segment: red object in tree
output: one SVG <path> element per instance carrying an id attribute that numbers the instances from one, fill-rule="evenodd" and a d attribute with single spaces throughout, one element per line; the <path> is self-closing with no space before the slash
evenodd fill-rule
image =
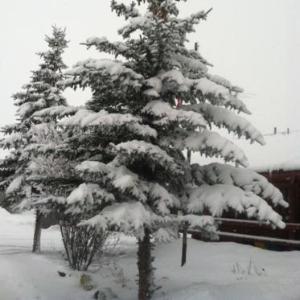
<path id="1" fill-rule="evenodd" d="M 177 98 L 176 101 L 176 108 L 180 108 L 182 106 L 182 102 L 183 102 L 181 98 Z"/>

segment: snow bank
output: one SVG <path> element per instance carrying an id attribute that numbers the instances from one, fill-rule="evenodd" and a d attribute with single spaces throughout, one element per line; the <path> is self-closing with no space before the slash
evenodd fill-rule
<path id="1" fill-rule="evenodd" d="M 299 251 L 285 252 L 273 252 L 249 246 L 233 243 L 213 242 L 209 243 L 192 240 L 188 240 L 188 248 L 187 263 L 184 267 L 180 266 L 181 239 L 170 243 L 160 244 L 155 248 L 155 258 L 154 262 L 156 281 L 162 288 L 155 293 L 154 300 L 255 300 L 295 300 L 300 299 L 300 287 L 298 283 L 300 275 L 300 255 Z M 25 300 L 32 299 L 87 300 L 92 299 L 95 292 L 99 289 L 110 288 L 119 300 L 132 300 L 137 299 L 137 293 L 136 276 L 137 272 L 136 261 L 136 240 L 122 235 L 118 247 L 105 255 L 101 265 L 94 265 L 89 273 L 96 287 L 91 291 L 85 291 L 81 289 L 79 284 L 81 272 L 71 271 L 65 261 L 57 251 L 63 248 L 53 248 L 49 247 L 50 240 L 61 246 L 59 230 L 43 230 L 42 239 L 42 247 L 45 251 L 40 255 L 30 254 L 33 230 L 33 226 L 26 225 L 23 221 L 30 217 L 33 223 L 34 217 L 33 213 L 26 215 L 18 215 L 21 226 L 14 226 L 5 220 L 17 218 L 0 208 L 0 280 L 1 284 L 0 299 L 9 300 Z M 131 207 L 124 208 L 120 213 L 131 214 Z M 67 277 L 59 277 L 58 271 L 66 272 Z M 240 272 L 233 272 L 236 265 L 240 265 Z M 254 267 L 248 272 L 250 261 Z"/>

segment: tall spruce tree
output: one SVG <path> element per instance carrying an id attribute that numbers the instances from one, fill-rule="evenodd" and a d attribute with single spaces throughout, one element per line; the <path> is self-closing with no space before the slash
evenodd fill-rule
<path id="1" fill-rule="evenodd" d="M 33 115 L 40 110 L 51 107 L 56 106 L 66 105 L 66 101 L 63 95 L 64 85 L 63 80 L 64 78 L 63 71 L 66 67 L 61 56 L 67 46 L 64 30 L 53 26 L 52 35 L 45 38 L 48 48 L 46 51 L 38 53 L 41 60 L 38 70 L 32 71 L 31 81 L 24 86 L 20 92 L 13 95 L 14 103 L 17 107 L 17 123 L 5 127 L 1 129 L 5 136 L 0 145 L 1 149 L 9 149 L 9 154 L 0 164 L 0 174 L 2 179 L 1 186 L 5 189 L 6 197 L 2 205 L 14 211 L 32 208 L 30 200 L 32 195 L 39 192 L 26 183 L 26 177 L 30 163 L 34 157 L 30 151 L 26 151 L 34 141 L 33 140 L 35 129 L 43 123 L 48 123 L 49 127 L 55 120 L 52 118 L 33 118 Z M 42 215 L 37 210 L 34 240 L 33 251 L 40 251 L 40 239 Z"/>
<path id="2" fill-rule="evenodd" d="M 67 206 L 66 212 L 77 217 L 79 225 L 102 230 L 112 229 L 136 235 L 138 244 L 138 296 L 140 300 L 151 299 L 155 289 L 152 250 L 153 246 L 152 237 L 165 240 L 173 236 L 181 225 L 209 232 L 215 231 L 214 217 L 222 215 L 226 210 L 232 210 L 251 218 L 255 218 L 280 228 L 284 227 L 281 217 L 271 206 L 287 206 L 279 191 L 262 176 L 247 169 L 247 159 L 242 150 L 217 132 L 217 128 L 225 128 L 229 131 L 252 142 L 264 144 L 264 139 L 260 132 L 238 113 L 250 114 L 247 107 L 238 97 L 243 90 L 221 77 L 209 73 L 210 64 L 194 49 L 188 49 L 187 36 L 201 20 L 205 20 L 208 12 L 202 11 L 187 18 L 180 18 L 176 0 L 135 0 L 129 5 L 111 0 L 112 10 L 127 20 L 127 24 L 118 31 L 123 41 L 111 42 L 104 38 L 89 38 L 86 42 L 87 47 L 94 47 L 100 51 L 114 55 L 116 59 L 90 59 L 77 63 L 68 74 L 74 78 L 68 81 L 72 87 L 92 88 L 92 97 L 84 109 L 74 109 L 71 116 L 60 123 L 61 129 L 67 133 L 63 150 L 57 153 L 63 158 L 78 159 L 74 171 L 75 177 L 80 179 L 80 183 L 70 194 L 52 199 Z M 189 164 L 184 155 L 185 149 L 212 157 L 223 157 L 225 164 L 216 163 L 207 165 Z M 40 112 L 40 116 L 54 115 L 62 118 L 71 111 L 63 108 L 57 109 L 47 109 Z M 53 151 L 59 147 L 53 143 L 46 148 Z M 146 13 L 142 14 L 138 8 L 146 4 Z M 75 181 L 66 175 L 65 181 L 70 183 Z"/>

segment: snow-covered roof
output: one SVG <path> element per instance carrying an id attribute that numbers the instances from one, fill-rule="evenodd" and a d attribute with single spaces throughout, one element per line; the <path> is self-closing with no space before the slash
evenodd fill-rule
<path id="1" fill-rule="evenodd" d="M 292 131 L 289 133 L 285 132 L 281 132 L 264 136 L 266 144 L 263 146 L 257 143 L 250 144 L 248 141 L 244 140 L 232 139 L 231 135 L 231 140 L 244 151 L 248 159 L 250 168 L 258 172 L 268 172 L 281 170 L 290 171 L 300 170 L 300 131 Z M 207 164 L 213 162 L 223 162 L 219 159 L 200 157 L 195 152 L 192 156 L 192 162 L 196 162 L 200 164 Z"/>
<path id="2" fill-rule="evenodd" d="M 272 171 L 281 170 L 287 171 L 296 170 L 300 170 L 300 131 L 289 132 L 291 133 L 284 132 L 271 135 L 267 135 L 264 137 L 266 142 L 264 146 L 257 144 L 250 144 L 244 141 L 237 143 L 244 151 L 249 161 L 249 166 L 250 168 L 260 172 Z"/>

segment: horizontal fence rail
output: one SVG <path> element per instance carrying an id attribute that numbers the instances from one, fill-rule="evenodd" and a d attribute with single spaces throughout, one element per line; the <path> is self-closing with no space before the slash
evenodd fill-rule
<path id="1" fill-rule="evenodd" d="M 243 234 L 228 232 L 218 231 L 217 234 L 221 236 L 238 238 L 243 239 L 247 239 L 255 241 L 262 241 L 275 243 L 280 244 L 291 245 L 295 245 L 300 246 L 300 240 L 285 239 L 269 237 L 265 236 L 261 236 L 253 235 Z"/>
<path id="2" fill-rule="evenodd" d="M 220 222 L 229 224 L 230 223 L 235 224 L 239 224 L 239 225 L 243 224 L 251 226 L 270 226 L 268 223 L 255 220 L 234 219 L 228 218 L 222 218 L 216 217 L 218 218 L 213 218 L 217 221 L 221 221 Z M 300 230 L 300 223 L 285 223 L 286 225 L 285 229 L 293 229 Z"/>
<path id="3" fill-rule="evenodd" d="M 222 224 L 217 232 L 217 234 L 220 238 L 221 241 L 229 241 L 245 243 L 255 245 L 258 243 L 265 243 L 264 246 L 268 248 L 270 244 L 271 250 L 272 249 L 271 245 L 276 245 L 282 249 L 295 250 L 300 250 L 300 239 L 298 239 L 300 231 L 300 223 L 286 223 L 286 227 L 282 230 L 277 230 L 273 231 L 268 223 L 255 220 L 236 219 L 228 218 L 221 218 L 218 217 L 214 219 L 221 224 Z M 190 230 L 187 232 L 197 239 L 201 239 L 207 240 L 202 235 L 200 230 Z"/>

